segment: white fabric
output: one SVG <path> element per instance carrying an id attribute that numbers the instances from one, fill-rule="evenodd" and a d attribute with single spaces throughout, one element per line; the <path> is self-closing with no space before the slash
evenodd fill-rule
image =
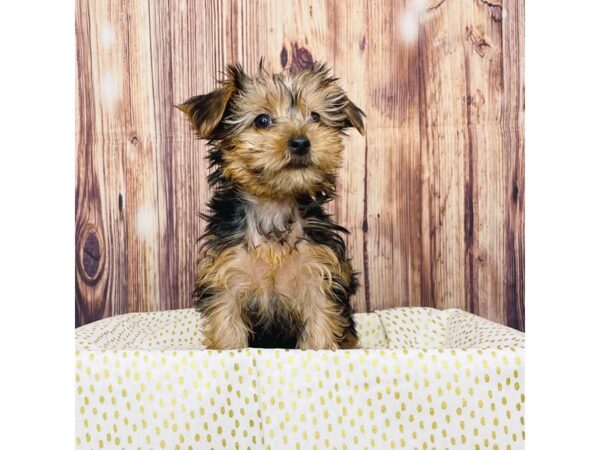
<path id="1" fill-rule="evenodd" d="M 452 449 L 521 449 L 524 444 L 524 334 L 459 310 L 440 311 L 426 308 L 398 308 L 369 314 L 356 314 L 362 350 L 315 351 L 256 349 L 228 351 L 205 351 L 199 344 L 200 316 L 193 310 L 127 314 L 92 323 L 76 330 L 76 368 L 77 448 L 176 449 L 325 449 L 447 448 Z"/>

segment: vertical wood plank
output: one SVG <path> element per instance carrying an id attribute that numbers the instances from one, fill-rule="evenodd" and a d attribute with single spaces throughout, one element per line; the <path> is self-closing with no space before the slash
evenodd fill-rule
<path id="1" fill-rule="evenodd" d="M 524 278 L 524 121 L 525 96 L 524 89 L 524 0 L 504 0 L 502 8 L 503 86 L 501 127 L 506 157 L 504 161 L 507 182 L 504 194 L 506 198 L 505 219 L 505 240 L 506 252 L 504 281 L 506 296 L 504 301 L 506 325 L 525 331 Z"/>
<path id="2" fill-rule="evenodd" d="M 107 144 L 104 138 L 112 132 L 118 133 L 118 121 L 104 111 L 115 107 L 122 108 L 117 98 L 123 91 L 119 68 L 123 62 L 122 55 L 110 51 L 116 41 L 114 30 L 103 18 L 110 12 L 106 9 L 101 13 L 90 9 L 90 2 L 82 1 L 77 3 L 78 74 L 77 81 L 79 92 L 77 108 L 77 120 L 78 170 L 76 196 L 76 254 L 77 267 L 76 282 L 77 324 L 83 324 L 105 316 L 129 312 L 125 287 L 126 271 L 125 232 L 121 206 L 123 202 L 124 183 L 123 168 L 121 163 L 122 143 Z M 100 57 L 114 64 L 115 70 L 102 66 L 99 62 Z"/>
<path id="3" fill-rule="evenodd" d="M 506 294 L 502 278 L 505 256 L 504 220 L 506 181 L 503 163 L 512 149 L 504 149 L 500 126 L 502 95 L 502 19 L 501 8 L 480 2 L 472 2 L 464 16 L 466 24 L 464 42 L 465 48 L 467 77 L 466 92 L 468 139 L 469 192 L 473 211 L 473 228 L 471 245 L 467 249 L 467 270 L 471 272 L 468 295 L 471 310 L 479 315 L 505 323 L 504 306 Z"/>
<path id="4" fill-rule="evenodd" d="M 127 105 L 120 117 L 120 138 L 125 138 L 125 153 L 123 158 L 126 191 L 123 209 L 126 217 L 127 257 L 127 299 L 130 311 L 155 311 L 161 308 L 160 292 L 161 277 L 159 253 L 161 228 L 158 198 L 158 185 L 163 175 L 159 165 L 159 157 L 156 145 L 157 139 L 155 119 L 155 103 L 152 90 L 152 55 L 150 41 L 150 25 L 148 1 L 137 0 L 126 4 L 125 10 L 118 12 L 122 15 L 113 18 L 118 40 L 127 43 L 124 47 L 126 63 L 122 75 L 126 88 L 123 102 Z"/>
<path id="5" fill-rule="evenodd" d="M 468 155 L 468 134 L 466 118 L 465 86 L 466 82 L 465 51 L 462 41 L 464 28 L 462 16 L 465 2 L 442 1 L 428 6 L 424 12 L 419 36 L 420 98 L 420 125 L 422 173 L 422 219 L 423 277 L 428 279 L 428 289 L 423 291 L 422 301 L 443 309 L 454 307 L 469 310 L 466 264 L 468 245 L 466 237 L 471 229 L 470 204 L 468 169 L 464 163 Z"/>
<path id="6" fill-rule="evenodd" d="M 106 295 L 108 280 L 106 268 L 107 260 L 108 237 L 105 232 L 100 199 L 100 186 L 93 159 L 93 135 L 94 111 L 92 105 L 94 98 L 91 64 L 91 54 L 88 47 L 84 47 L 83 43 L 91 43 L 88 2 L 77 2 L 76 7 L 77 67 L 77 89 L 80 94 L 77 98 L 76 111 L 77 178 L 76 189 L 76 253 L 75 257 L 76 263 L 75 281 L 76 293 L 76 326 L 85 324 L 97 317 L 102 317 L 111 313 L 111 305 Z"/>
<path id="7" fill-rule="evenodd" d="M 368 278 L 368 310 L 421 304 L 421 289 L 420 270 L 421 252 L 419 236 L 420 230 L 420 164 L 418 48 L 417 44 L 418 14 L 411 2 L 382 1 L 368 3 L 368 28 L 370 32 L 366 39 L 367 59 L 366 64 L 367 109 L 367 146 L 365 158 L 366 179 L 364 193 L 365 273 Z"/>
<path id="8" fill-rule="evenodd" d="M 158 256 L 160 287 L 158 298 L 161 309 L 173 309 L 187 307 L 189 303 L 184 301 L 187 292 L 191 291 L 191 286 L 182 287 L 181 278 L 185 278 L 186 270 L 180 270 L 178 262 L 190 259 L 181 245 L 181 237 L 190 234 L 187 221 L 178 221 L 177 212 L 184 210 L 189 191 L 178 186 L 175 166 L 180 153 L 173 134 L 174 109 L 173 86 L 174 74 L 173 57 L 170 44 L 173 38 L 173 16 L 177 11 L 170 11 L 173 6 L 167 2 L 148 2 L 150 58 L 152 72 L 150 89 L 154 107 L 154 116 L 152 120 L 155 127 L 153 134 L 153 145 L 157 154 L 156 165 L 157 187 L 156 207 L 159 233 L 158 238 Z M 188 240 L 189 248 L 193 247 L 192 240 Z"/>
<path id="9" fill-rule="evenodd" d="M 470 310 L 477 314 L 505 323 L 503 306 L 506 294 L 502 280 L 505 263 L 505 251 L 504 220 L 506 181 L 504 170 L 505 153 L 499 123 L 501 112 L 502 90 L 502 24 L 501 9 L 481 2 L 467 4 L 463 13 L 466 81 L 465 92 L 468 152 L 465 163 L 468 180 L 465 191 L 465 205 L 469 206 L 467 213 L 469 221 L 466 231 L 467 252 L 465 256 L 467 296 Z"/>

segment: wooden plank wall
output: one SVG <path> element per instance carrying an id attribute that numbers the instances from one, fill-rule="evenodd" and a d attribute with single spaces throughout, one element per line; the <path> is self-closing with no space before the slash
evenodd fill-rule
<path id="1" fill-rule="evenodd" d="M 78 0 L 76 12 L 78 96 L 76 214 L 76 325 L 121 313 L 190 307 L 196 249 L 195 242 L 204 225 L 198 215 L 209 197 L 205 143 L 193 139 L 187 122 L 173 106 L 189 97 L 213 89 L 219 72 L 229 63 L 240 62 L 252 73 L 264 55 L 267 68 L 278 70 L 322 60 L 332 65 L 351 98 L 367 112 L 366 137 L 350 132 L 345 163 L 339 178 L 339 197 L 331 207 L 339 222 L 350 228 L 349 251 L 360 274 L 361 288 L 353 303 L 358 311 L 400 306 L 458 307 L 524 330 L 523 123 L 524 99 L 523 64 L 523 0 L 302 0 L 102 1 Z"/>

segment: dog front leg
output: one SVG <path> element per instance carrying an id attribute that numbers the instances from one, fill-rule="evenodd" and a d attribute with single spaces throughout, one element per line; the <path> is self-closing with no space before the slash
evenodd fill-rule
<path id="1" fill-rule="evenodd" d="M 306 293 L 306 297 L 302 303 L 301 315 L 303 324 L 302 332 L 298 340 L 298 349 L 311 349 L 315 350 L 324 349 L 335 349 L 340 348 L 340 344 L 345 341 L 346 328 L 348 327 L 347 318 L 340 314 L 340 305 L 329 294 L 326 290 L 311 289 Z"/>
<path id="2" fill-rule="evenodd" d="M 195 303 L 198 309 L 204 316 L 202 325 L 203 343 L 207 349 L 236 349 L 248 347 L 250 328 L 244 307 L 247 292 L 251 289 L 252 281 L 247 254 L 241 246 L 227 248 L 212 259 L 207 258 L 199 266 L 194 293 Z"/>
<path id="3" fill-rule="evenodd" d="M 204 316 L 202 325 L 203 345 L 208 349 L 222 350 L 227 349 L 238 349 L 248 347 L 249 329 L 244 319 L 242 309 L 239 301 L 236 297 L 233 292 L 223 292 L 205 300 L 205 303 L 201 309 Z"/>

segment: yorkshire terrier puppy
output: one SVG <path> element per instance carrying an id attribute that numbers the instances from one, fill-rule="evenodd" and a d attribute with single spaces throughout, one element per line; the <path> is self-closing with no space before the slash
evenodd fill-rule
<path id="1" fill-rule="evenodd" d="M 236 349 L 249 346 L 309 349 L 355 348 L 359 344 L 349 301 L 357 286 L 355 274 L 347 257 L 345 244 L 340 234 L 349 231 L 334 223 L 323 207 L 335 194 L 335 174 L 342 161 L 344 130 L 352 126 L 363 134 L 363 111 L 351 102 L 325 65 L 318 64 L 308 69 L 270 74 L 260 64 L 257 76 L 247 76 L 239 65 L 228 66 L 226 76 L 215 91 L 191 98 L 177 107 L 188 116 L 199 138 L 208 139 L 210 146 L 208 158 L 213 172 L 207 177 L 214 193 L 208 205 L 209 213 L 202 216 L 207 222 L 201 248 L 194 293 L 195 304 L 203 316 L 203 341 L 208 349 Z"/>

